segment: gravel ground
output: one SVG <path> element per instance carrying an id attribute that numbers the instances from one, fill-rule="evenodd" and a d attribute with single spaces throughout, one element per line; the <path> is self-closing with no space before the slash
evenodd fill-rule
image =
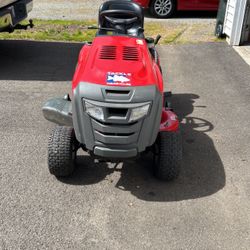
<path id="1" fill-rule="evenodd" d="M 47 168 L 47 142 L 50 131 L 53 126 L 42 117 L 41 106 L 49 98 L 62 95 L 70 90 L 70 83 L 81 44 L 27 42 L 23 41 L 0 41 L 0 75 L 1 107 L 0 132 L 1 137 L 0 152 L 0 249 L 172 249 L 228 249 L 249 249 L 250 241 L 250 171 L 249 167 L 250 153 L 249 143 L 250 137 L 249 119 L 250 115 L 250 69 L 232 48 L 223 43 L 210 43 L 199 45 L 166 46 L 159 49 L 166 82 L 166 89 L 170 88 L 174 91 L 173 104 L 182 122 L 184 153 L 182 172 L 180 178 L 172 183 L 163 183 L 152 177 L 150 169 L 151 163 L 150 158 L 134 163 L 122 163 L 115 170 L 112 164 L 104 164 L 94 165 L 89 156 L 79 155 L 78 168 L 70 179 L 58 180 L 49 174 Z"/>
<path id="2" fill-rule="evenodd" d="M 29 17 L 43 19 L 65 19 L 72 20 L 97 19 L 98 11 L 99 6 L 105 1 L 103 0 L 72 0 L 68 1 L 64 0 L 44 0 L 42 1 L 38 0 L 34 0 L 34 8 Z M 181 12 L 177 13 L 175 17 L 170 19 L 158 19 L 152 18 L 146 11 L 146 21 L 155 21 L 171 23 L 175 22 L 180 23 L 209 23 L 214 24 L 215 22 L 216 13 L 212 12 Z"/>

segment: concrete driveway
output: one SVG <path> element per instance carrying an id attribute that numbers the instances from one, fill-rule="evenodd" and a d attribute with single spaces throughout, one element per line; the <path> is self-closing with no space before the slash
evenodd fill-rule
<path id="1" fill-rule="evenodd" d="M 151 174 L 151 158 L 140 160 L 137 164 L 127 163 L 117 166 L 104 164 L 94 165 L 88 156 L 80 155 L 77 169 L 71 178 L 59 180 L 49 174 L 47 168 L 47 144 L 49 133 L 53 125 L 43 119 L 40 107 L 48 98 L 61 95 L 70 91 L 70 82 L 81 45 L 77 44 L 28 42 L 20 41 L 0 41 L 0 110 L 0 138 L 0 249 L 172 249 L 249 249 L 250 241 L 250 149 L 249 145 L 250 137 L 250 68 L 233 49 L 223 43 L 211 43 L 199 45 L 165 46 L 159 49 L 163 68 L 166 75 L 166 88 L 174 91 L 173 104 L 182 122 L 184 153 L 183 167 L 180 178 L 172 183 L 158 182 Z"/>

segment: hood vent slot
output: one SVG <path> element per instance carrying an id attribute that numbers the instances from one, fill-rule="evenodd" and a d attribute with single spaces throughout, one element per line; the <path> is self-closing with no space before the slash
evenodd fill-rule
<path id="1" fill-rule="evenodd" d="M 116 46 L 102 46 L 100 53 L 100 59 L 109 60 L 115 60 L 116 58 Z"/>
<path id="2" fill-rule="evenodd" d="M 125 46 L 123 49 L 123 60 L 134 61 L 138 61 L 139 59 L 139 55 L 138 48 L 136 47 L 129 46 Z"/>
<path id="3" fill-rule="evenodd" d="M 128 95 L 130 92 L 130 90 L 112 90 L 107 89 L 105 90 L 107 95 Z"/>

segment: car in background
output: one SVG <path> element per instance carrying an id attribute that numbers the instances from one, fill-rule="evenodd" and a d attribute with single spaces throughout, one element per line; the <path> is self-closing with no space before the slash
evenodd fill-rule
<path id="1" fill-rule="evenodd" d="M 213 11 L 217 11 L 218 9 L 219 4 L 219 0 L 132 0 L 135 2 L 139 4 L 144 8 L 148 8 L 149 9 L 151 14 L 156 17 L 159 18 L 167 18 L 172 16 L 176 11 L 181 10 L 200 10 Z"/>
<path id="2" fill-rule="evenodd" d="M 10 32 L 14 30 L 17 25 L 22 21 L 27 18 L 29 12 L 32 10 L 33 6 L 33 1 L 31 0 L 0 0 L 0 32 L 6 31 Z"/>

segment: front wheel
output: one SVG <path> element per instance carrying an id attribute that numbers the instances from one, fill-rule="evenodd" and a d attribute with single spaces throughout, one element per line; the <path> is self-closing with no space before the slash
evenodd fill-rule
<path id="1" fill-rule="evenodd" d="M 176 1 L 174 0 L 152 0 L 151 4 L 150 5 L 150 11 L 152 15 L 158 18 L 167 18 L 171 17 L 174 13 L 176 9 Z"/>
<path id="2" fill-rule="evenodd" d="M 77 150 L 77 142 L 75 136 L 74 129 L 70 127 L 60 126 L 56 126 L 53 130 L 50 136 L 48 146 L 48 165 L 50 173 L 58 177 L 62 177 L 70 175 L 73 171 L 74 169 Z"/>
<path id="3" fill-rule="evenodd" d="M 180 130 L 175 132 L 159 132 L 158 137 L 155 143 L 154 158 L 154 170 L 155 176 L 159 179 L 167 181 L 170 181 L 175 179 L 179 176 L 182 159 L 182 143 Z"/>

